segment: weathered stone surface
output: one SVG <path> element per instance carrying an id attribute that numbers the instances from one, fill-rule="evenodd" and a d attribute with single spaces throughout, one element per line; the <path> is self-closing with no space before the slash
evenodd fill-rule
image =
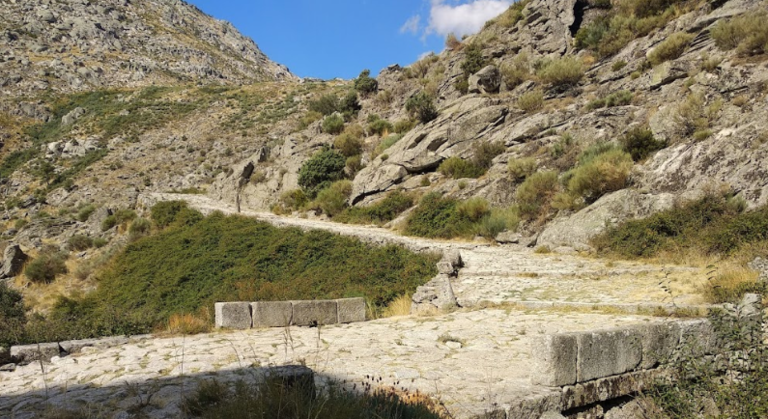
<path id="1" fill-rule="evenodd" d="M 555 411 L 548 411 L 543 414 L 540 418 L 541 419 L 565 419 L 567 418 L 560 413 L 561 412 Z"/>
<path id="2" fill-rule="evenodd" d="M 577 381 L 582 382 L 625 373 L 634 370 L 641 364 L 643 355 L 642 342 L 643 336 L 638 330 L 610 330 L 609 331 L 589 332 L 577 335 L 578 346 Z"/>
<path id="3" fill-rule="evenodd" d="M 411 311 L 413 313 L 429 312 L 435 310 L 446 310 L 457 306 L 457 301 L 451 283 L 450 277 L 445 274 L 439 274 L 426 284 L 418 287 L 412 298 L 413 303 Z"/>
<path id="4" fill-rule="evenodd" d="M 437 265 L 438 273 L 448 275 L 454 275 L 456 270 L 455 270 L 453 265 L 449 262 L 445 261 L 441 261 L 437 263 Z"/>
<path id="5" fill-rule="evenodd" d="M 337 309 L 338 323 L 343 323 L 364 322 L 366 318 L 366 304 L 364 298 L 349 298 L 345 299 L 336 299 Z"/>
<path id="6" fill-rule="evenodd" d="M 532 342 L 533 370 L 531 379 L 534 384 L 550 386 L 563 386 L 577 383 L 577 367 L 578 345 L 577 336 L 570 334 L 557 334 L 538 337 Z"/>
<path id="7" fill-rule="evenodd" d="M 21 249 L 19 245 L 14 244 L 5 248 L 2 264 L 0 264 L 0 279 L 2 279 L 16 276 L 20 273 L 28 257 Z"/>
<path id="8" fill-rule="evenodd" d="M 274 302 L 260 301 L 251 304 L 252 310 L 253 328 L 276 327 L 283 327 L 291 325 L 293 316 L 293 303 L 289 301 L 279 302 Z"/>
<path id="9" fill-rule="evenodd" d="M 59 345 L 63 351 L 70 354 L 80 352 L 84 348 L 90 347 L 97 348 L 106 348 L 125 344 L 131 340 L 124 336 L 116 336 L 114 337 L 100 338 L 96 339 L 74 340 L 59 342 Z"/>
<path id="10" fill-rule="evenodd" d="M 642 360 L 640 368 L 645 369 L 655 368 L 659 365 L 670 361 L 679 345 L 681 336 L 681 332 L 679 324 L 672 322 L 667 323 L 651 324 L 640 328 L 643 334 L 642 341 Z"/>
<path id="11" fill-rule="evenodd" d="M 470 77 L 468 81 L 470 93 L 487 93 L 491 94 L 499 92 L 501 85 L 501 74 L 499 70 L 496 66 L 490 65 L 485 67 Z"/>
<path id="12" fill-rule="evenodd" d="M 12 359 L 19 363 L 24 364 L 39 360 L 50 361 L 52 357 L 60 355 L 60 348 L 58 343 L 42 343 L 39 344 L 12 346 L 10 350 L 10 354 Z"/>
<path id="13" fill-rule="evenodd" d="M 644 389 L 649 385 L 653 384 L 655 378 L 660 373 L 656 370 L 650 371 L 643 371 L 608 377 L 577 384 L 573 386 L 567 386 L 562 389 L 562 409 L 567 410 L 617 398 L 638 392 Z"/>
<path id="14" fill-rule="evenodd" d="M 215 303 L 215 324 L 216 328 L 242 329 L 248 329 L 252 327 L 251 304 L 244 302 L 227 302 L 223 303 Z"/>
<path id="15" fill-rule="evenodd" d="M 718 339 L 711 323 L 707 320 L 691 320 L 680 323 L 681 331 L 681 338 L 678 353 L 680 357 L 695 357 L 714 354 L 718 347 Z"/>
<path id="16" fill-rule="evenodd" d="M 760 257 L 758 257 L 748 264 L 749 268 L 758 272 L 759 274 L 758 280 L 762 282 L 768 282 L 768 260 L 764 259 Z"/>
<path id="17" fill-rule="evenodd" d="M 540 235 L 537 244 L 553 247 L 568 246 L 576 249 L 589 248 L 590 239 L 611 227 L 632 218 L 640 218 L 671 207 L 674 203 L 674 196 L 670 194 L 653 195 L 640 193 L 634 190 L 626 189 L 604 196 L 590 206 L 570 216 L 557 219 L 551 222 Z"/>
<path id="18" fill-rule="evenodd" d="M 335 301 L 330 301 L 316 300 L 314 301 L 293 301 L 293 324 L 299 326 L 313 326 L 335 324 L 338 318 L 337 313 L 337 305 Z"/>

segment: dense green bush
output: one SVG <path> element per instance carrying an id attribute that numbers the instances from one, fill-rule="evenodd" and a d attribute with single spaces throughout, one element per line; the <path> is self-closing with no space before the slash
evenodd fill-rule
<path id="1" fill-rule="evenodd" d="M 633 160 L 629 154 L 621 150 L 616 149 L 600 154 L 584 164 L 579 165 L 573 172 L 568 184 L 568 190 L 580 196 L 590 205 L 605 194 L 625 188 L 633 165 Z"/>
<path id="2" fill-rule="evenodd" d="M 403 212 L 412 207 L 414 203 L 413 197 L 398 190 L 390 193 L 382 200 L 372 205 L 364 207 L 352 207 L 348 208 L 340 214 L 334 217 L 334 221 L 355 224 L 376 224 L 381 225 L 393 220 Z"/>
<path id="3" fill-rule="evenodd" d="M 768 206 L 749 212 L 743 212 L 744 205 L 726 195 L 711 193 L 697 200 L 678 205 L 671 209 L 657 213 L 641 220 L 631 220 L 611 229 L 594 239 L 593 243 L 598 250 L 604 253 L 613 254 L 627 258 L 652 257 L 664 252 L 673 252 L 690 251 L 697 254 L 730 254 L 750 244 L 768 242 Z"/>
<path id="4" fill-rule="evenodd" d="M 479 220 L 475 228 L 476 234 L 489 239 L 493 239 L 500 233 L 506 230 L 516 231 L 520 221 L 519 213 L 517 208 L 510 208 L 506 209 L 502 208 L 491 208 L 489 213 Z"/>
<path id="5" fill-rule="evenodd" d="M 436 257 L 413 253 L 396 246 L 368 246 L 358 240 L 323 231 L 304 232 L 297 228 L 280 229 L 250 218 L 216 213 L 204 218 L 198 213 L 197 222 L 191 225 L 177 220 L 158 234 L 142 238 L 128 245 L 99 275 L 100 280 L 98 289 L 82 299 L 68 301 L 55 311 L 68 318 L 74 330 L 89 330 L 87 325 L 103 322 L 115 313 L 131 314 L 132 318 L 123 318 L 116 324 L 123 329 L 135 328 L 142 333 L 165 321 L 174 313 L 195 313 L 204 308 L 212 308 L 215 301 L 236 301 L 328 299 L 363 295 L 377 307 L 382 307 L 399 295 L 414 292 L 416 287 L 435 275 Z M 88 334 L 99 333 L 91 328 Z"/>
<path id="6" fill-rule="evenodd" d="M 72 235 L 67 241 L 67 246 L 69 250 L 74 251 L 81 251 L 86 250 L 93 247 L 93 240 L 91 237 L 84 235 Z"/>
<path id="7" fill-rule="evenodd" d="M 352 191 L 352 183 L 348 180 L 341 180 L 333 183 L 329 186 L 319 192 L 315 200 L 314 204 L 326 214 L 332 217 L 338 214 L 346 208 L 348 199 Z"/>
<path id="8" fill-rule="evenodd" d="M 640 161 L 644 159 L 654 152 L 666 147 L 666 142 L 655 138 L 652 131 L 646 127 L 636 127 L 630 130 L 621 138 L 621 143 L 625 151 L 629 152 L 635 162 Z"/>
<path id="9" fill-rule="evenodd" d="M 163 228 L 167 227 L 173 222 L 180 211 L 188 208 L 186 201 L 165 201 L 155 204 L 151 209 L 151 218 L 159 228 Z"/>
<path id="10" fill-rule="evenodd" d="M 579 83 L 584 76 L 585 70 L 584 64 L 577 57 L 567 56 L 566 57 L 554 59 L 543 62 L 536 74 L 543 82 L 557 88 L 561 88 L 573 86 Z"/>
<path id="11" fill-rule="evenodd" d="M 536 171 L 537 164 L 535 158 L 531 157 L 524 158 L 510 159 L 508 163 L 508 169 L 513 180 L 517 181 L 521 181 L 526 179 L 530 175 Z"/>
<path id="12" fill-rule="evenodd" d="M 368 126 L 368 130 L 373 134 L 380 135 L 378 136 L 383 136 L 388 134 L 394 132 L 394 127 L 389 121 L 382 119 L 377 119 L 371 122 Z"/>
<path id="13" fill-rule="evenodd" d="M 22 340 L 24 332 L 23 329 L 26 322 L 26 316 L 22 294 L 8 287 L 5 282 L 0 282 L 0 347 L 7 347 L 13 344 L 17 344 Z"/>
<path id="14" fill-rule="evenodd" d="M 468 178 L 477 178 L 485 174 L 485 169 L 477 165 L 472 161 L 467 160 L 457 156 L 454 156 L 447 159 L 440 164 L 438 171 L 445 176 L 455 179 Z"/>
<path id="15" fill-rule="evenodd" d="M 530 78 L 530 66 L 527 55 L 523 52 L 515 56 L 515 58 L 510 62 L 501 66 L 500 70 L 502 78 L 507 90 L 511 90 L 518 86 Z"/>
<path id="16" fill-rule="evenodd" d="M 557 172 L 551 171 L 537 172 L 527 177 L 525 181 L 519 186 L 516 192 L 516 199 L 521 217 L 527 220 L 534 220 L 541 216 L 546 216 L 549 210 L 552 197 L 558 192 L 559 188 L 558 176 Z"/>
<path id="17" fill-rule="evenodd" d="M 438 114 L 432 98 L 424 92 L 420 92 L 406 100 L 405 108 L 410 115 L 418 118 L 421 122 L 425 124 L 437 118 Z"/>
<path id="18" fill-rule="evenodd" d="M 633 97 L 632 92 L 622 90 L 617 92 L 612 93 L 604 98 L 594 100 L 588 103 L 587 108 L 589 110 L 591 110 L 608 107 L 625 106 L 631 104 Z"/>
<path id="19" fill-rule="evenodd" d="M 283 193 L 280 198 L 278 204 L 273 207 L 272 211 L 279 214 L 287 212 L 297 211 L 304 209 L 309 202 L 309 198 L 302 189 L 295 189 Z"/>
<path id="20" fill-rule="evenodd" d="M 135 236 L 146 235 L 151 231 L 151 222 L 144 218 L 137 218 L 131 222 L 129 229 L 129 233 Z"/>
<path id="21" fill-rule="evenodd" d="M 126 224 L 136 218 L 136 214 L 135 211 L 128 209 L 118 209 L 114 214 L 110 215 L 102 221 L 101 227 L 102 231 L 106 231 L 116 226 Z"/>
<path id="22" fill-rule="evenodd" d="M 328 116 L 323 120 L 322 125 L 323 132 L 334 135 L 341 133 L 344 129 L 344 120 L 341 116 L 337 114 L 332 115 Z"/>
<path id="23" fill-rule="evenodd" d="M 67 258 L 66 254 L 57 251 L 53 249 L 46 249 L 36 258 L 27 264 L 24 272 L 26 277 L 33 282 L 46 283 L 50 283 L 54 281 L 57 275 L 64 274 L 68 272 L 65 262 Z"/>
<path id="24" fill-rule="evenodd" d="M 653 49 L 648 57 L 649 60 L 653 65 L 657 65 L 667 61 L 675 59 L 679 57 L 684 53 L 693 37 L 693 35 L 683 32 L 679 32 L 671 35 Z"/>
<path id="25" fill-rule="evenodd" d="M 343 133 L 334 140 L 334 149 L 338 150 L 341 154 L 347 157 L 358 155 L 362 153 L 363 145 L 362 141 L 354 136 L 348 133 Z"/>
<path id="26" fill-rule="evenodd" d="M 768 26 L 764 25 L 768 17 L 768 12 L 763 11 L 756 13 L 750 13 L 735 17 L 731 19 L 721 21 L 711 30 L 711 35 L 718 47 L 725 50 L 736 49 L 739 55 L 748 56 L 760 54 L 768 52 Z"/>
<path id="27" fill-rule="evenodd" d="M 346 115 L 352 115 L 357 113 L 361 109 L 361 105 L 359 104 L 357 94 L 355 91 L 350 91 L 341 99 L 334 94 L 330 93 L 322 96 L 316 100 L 309 101 L 309 111 L 319 113 L 325 116 L 329 116 L 336 112 Z"/>
<path id="28" fill-rule="evenodd" d="M 303 164 L 299 171 L 299 176 L 298 183 L 303 189 L 308 197 L 312 199 L 316 196 L 318 192 L 336 181 L 343 179 L 345 175 L 346 160 L 343 155 L 327 147 L 315 154 Z"/>
<path id="29" fill-rule="evenodd" d="M 416 124 L 415 120 L 409 119 L 403 119 L 395 122 L 394 127 L 394 132 L 398 134 L 404 134 L 411 130 Z"/>
<path id="30" fill-rule="evenodd" d="M 97 208 L 93 205 L 85 205 L 79 209 L 76 217 L 78 221 L 83 222 L 87 221 L 96 209 Z"/>
<path id="31" fill-rule="evenodd" d="M 460 215 L 457 209 L 459 202 L 451 198 L 445 198 L 437 193 L 429 193 L 422 198 L 417 208 L 412 212 L 408 218 L 406 227 L 404 233 L 408 235 L 435 238 L 450 238 L 467 235 L 472 232 L 472 224 L 470 220 Z"/>
<path id="32" fill-rule="evenodd" d="M 354 87 L 357 91 L 366 96 L 377 91 L 378 87 L 378 81 L 374 78 L 370 77 L 370 70 L 364 69 L 360 74 L 354 81 Z"/>
<path id="33" fill-rule="evenodd" d="M 504 153 L 507 149 L 503 142 L 497 142 L 475 141 L 472 146 L 472 150 L 473 154 L 472 161 L 475 165 L 485 170 L 489 169 L 492 165 L 493 159 L 498 156 Z"/>
<path id="34" fill-rule="evenodd" d="M 543 107 L 544 101 L 543 91 L 537 89 L 522 94 L 518 97 L 517 101 L 517 105 L 519 108 L 527 113 L 531 113 L 539 110 Z"/>

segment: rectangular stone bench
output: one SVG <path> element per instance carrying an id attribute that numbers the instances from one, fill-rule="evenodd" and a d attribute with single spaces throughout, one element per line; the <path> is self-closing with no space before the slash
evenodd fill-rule
<path id="1" fill-rule="evenodd" d="M 284 301 L 235 302 L 215 303 L 215 324 L 217 328 L 225 328 L 242 330 L 251 328 L 284 327 L 292 325 L 301 326 L 310 326 L 348 323 L 365 321 L 366 306 L 364 298 L 349 298 L 347 299 L 324 300 Z"/>

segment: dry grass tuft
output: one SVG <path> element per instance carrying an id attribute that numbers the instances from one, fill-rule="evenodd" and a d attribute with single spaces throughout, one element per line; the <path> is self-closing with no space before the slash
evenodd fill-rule
<path id="1" fill-rule="evenodd" d="M 757 292 L 760 286 L 758 282 L 758 278 L 759 274 L 757 272 L 742 266 L 733 264 L 727 264 L 716 271 L 715 275 L 709 282 L 703 291 L 704 295 L 708 302 L 716 304 L 729 302 L 734 303 L 739 301 L 745 293 L 753 292 Z"/>
<path id="2" fill-rule="evenodd" d="M 167 333 L 174 334 L 191 335 L 210 332 L 211 330 L 211 324 L 210 313 L 208 310 L 204 310 L 198 315 L 186 313 L 182 314 L 174 314 L 169 318 L 166 330 Z"/>
<path id="3" fill-rule="evenodd" d="M 394 299 L 382 312 L 382 317 L 386 317 L 405 316 L 410 314 L 411 307 L 412 303 L 411 296 L 407 294 L 404 294 Z"/>

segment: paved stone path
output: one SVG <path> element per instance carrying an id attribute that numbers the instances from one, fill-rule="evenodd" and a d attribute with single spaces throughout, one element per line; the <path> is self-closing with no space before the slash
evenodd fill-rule
<path id="1" fill-rule="evenodd" d="M 463 310 L 434 317 L 407 317 L 383 319 L 362 323 L 314 328 L 290 328 L 211 333 L 189 337 L 154 337 L 107 349 L 89 350 L 42 365 L 34 363 L 9 372 L 0 372 L 0 417 L 33 418 L 48 406 L 94 409 L 105 412 L 105 417 L 126 418 L 139 411 L 153 418 L 178 417 L 178 403 L 202 378 L 215 377 L 226 382 L 257 377 L 270 367 L 303 362 L 317 373 L 319 381 L 329 378 L 361 384 L 367 376 L 381 377 L 381 384 L 415 389 L 439 398 L 456 418 L 468 418 L 498 406 L 513 405 L 523 399 L 553 394 L 554 390 L 530 384 L 532 338 L 541 334 L 602 329 L 631 324 L 664 321 L 658 318 L 625 314 L 601 314 L 592 311 L 592 305 L 665 303 L 696 304 L 701 302 L 693 290 L 702 283 L 696 270 L 621 262 L 612 262 L 567 255 L 540 255 L 522 247 L 460 242 L 445 242 L 405 237 L 381 228 L 347 225 L 243 211 L 244 215 L 254 216 L 276 225 L 324 229 L 378 243 L 397 243 L 417 251 L 437 251 L 458 248 L 466 265 L 452 285 Z M 148 205 L 159 200 L 183 199 L 204 212 L 218 210 L 232 214 L 235 209 L 201 196 L 153 195 L 140 198 Z M 562 308 L 524 309 L 536 303 L 543 308 L 549 304 L 544 301 L 572 304 Z M 658 282 L 670 281 L 675 299 L 660 290 Z"/>

